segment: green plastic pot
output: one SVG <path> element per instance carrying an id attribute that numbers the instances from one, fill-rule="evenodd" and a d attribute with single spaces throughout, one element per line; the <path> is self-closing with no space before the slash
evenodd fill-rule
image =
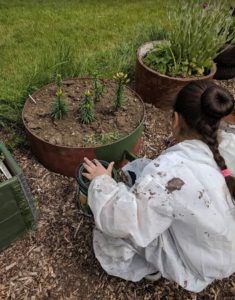
<path id="1" fill-rule="evenodd" d="M 32 196 L 24 175 L 22 171 L 12 156 L 3 143 L 0 143 L 0 153 L 2 153 L 4 157 L 4 163 L 8 170 L 13 177 L 0 183 L 0 251 L 8 246 L 15 240 L 20 236 L 29 230 L 35 228 L 37 216 L 36 208 L 35 208 Z"/>
<path id="2" fill-rule="evenodd" d="M 76 170 L 75 174 L 75 178 L 76 178 L 78 184 L 77 191 L 76 199 L 79 211 L 83 214 L 90 217 L 92 216 L 92 212 L 87 202 L 88 191 L 90 183 L 91 182 L 82 175 L 85 171 L 83 164 L 81 164 Z M 127 151 L 125 151 L 123 155 L 123 160 L 128 161 L 132 161 L 139 158 L 132 153 Z M 113 167 L 112 173 L 112 177 L 114 180 L 119 181 L 119 178 L 118 171 Z M 101 160 L 98 161 L 106 168 L 108 167 L 109 163 L 109 162 Z"/>
<path id="3" fill-rule="evenodd" d="M 90 183 L 91 182 L 82 175 L 85 171 L 83 164 L 82 164 L 77 168 L 76 173 L 76 179 L 78 184 L 77 195 L 77 202 L 79 210 L 84 214 L 88 216 L 92 216 L 92 213 L 90 208 L 87 202 L 88 191 Z M 113 167 L 112 174 L 112 178 L 116 180 L 117 182 L 118 178 L 118 174 L 116 169 L 114 168 Z M 100 163 L 106 168 L 107 168 L 109 164 L 110 163 L 102 160 L 99 160 Z"/>

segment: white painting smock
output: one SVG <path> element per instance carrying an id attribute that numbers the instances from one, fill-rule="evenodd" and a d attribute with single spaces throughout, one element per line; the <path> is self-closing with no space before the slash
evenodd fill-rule
<path id="1" fill-rule="evenodd" d="M 131 170 L 136 173 L 136 183 L 131 187 L 114 181 L 111 177 L 104 175 L 98 177 L 92 181 L 89 190 L 88 201 L 94 215 L 96 226 L 94 231 L 93 242 L 95 254 L 101 265 L 109 274 L 133 281 L 139 281 L 147 275 L 159 271 L 163 277 L 176 282 L 189 291 L 199 292 L 214 280 L 230 276 L 235 270 L 235 225 L 234 206 L 224 178 L 213 158 L 212 152 L 206 144 L 198 140 L 186 140 L 166 150 L 156 160 L 139 159 L 127 165 L 123 171 Z M 230 170 L 235 174 L 235 134 L 221 132 L 220 150 L 224 157 Z"/>

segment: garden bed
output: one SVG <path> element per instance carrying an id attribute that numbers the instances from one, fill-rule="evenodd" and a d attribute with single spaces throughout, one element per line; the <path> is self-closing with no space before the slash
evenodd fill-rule
<path id="1" fill-rule="evenodd" d="M 38 92 L 34 94 L 35 103 L 32 101 L 28 101 L 24 109 L 24 119 L 29 130 L 35 135 L 49 143 L 63 146 L 74 147 L 86 147 L 99 146 L 113 142 L 127 135 L 137 128 L 143 117 L 143 107 L 141 102 L 131 90 L 126 87 L 124 90 L 124 102 L 122 107 L 117 112 L 114 108 L 114 102 L 116 86 L 112 81 L 104 81 L 105 85 L 105 90 L 103 95 L 99 101 L 95 103 L 95 120 L 89 124 L 83 124 L 78 121 L 78 112 L 79 104 L 86 90 L 92 91 L 92 80 L 87 79 L 85 80 L 79 78 L 69 80 L 63 82 L 64 99 L 68 107 L 68 114 L 62 119 L 53 121 L 50 114 L 51 108 L 55 99 L 56 89 L 56 85 L 50 85 L 46 86 Z"/>
<path id="2" fill-rule="evenodd" d="M 29 96 L 24 106 L 22 113 L 22 117 L 28 139 L 29 139 L 32 152 L 37 158 L 47 169 L 66 176 L 74 177 L 77 168 L 83 161 L 84 156 L 90 159 L 96 158 L 110 162 L 113 161 L 117 164 L 122 161 L 126 151 L 138 154 L 140 148 L 145 112 L 143 102 L 135 92 L 124 84 L 128 82 L 127 74 L 119 72 L 114 77 L 114 81 L 108 80 L 101 80 L 97 78 L 75 78 L 68 80 L 62 82 L 61 76 L 57 73 L 56 80 L 56 84 L 50 84 Z"/>

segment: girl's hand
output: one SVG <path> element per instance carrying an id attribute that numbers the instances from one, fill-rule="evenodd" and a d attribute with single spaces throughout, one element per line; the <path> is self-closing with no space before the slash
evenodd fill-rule
<path id="1" fill-rule="evenodd" d="M 85 168 L 88 173 L 82 173 L 83 176 L 90 180 L 92 180 L 96 178 L 97 176 L 106 175 L 112 176 L 112 170 L 114 163 L 115 162 L 112 162 L 109 164 L 107 169 L 98 161 L 95 158 L 94 163 L 88 159 L 86 158 L 84 158 L 84 162 L 83 164 Z"/>

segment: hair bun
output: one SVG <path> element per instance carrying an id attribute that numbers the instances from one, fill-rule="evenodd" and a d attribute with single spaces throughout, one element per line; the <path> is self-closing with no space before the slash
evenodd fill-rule
<path id="1" fill-rule="evenodd" d="M 234 108 L 234 99 L 232 95 L 225 89 L 221 87 L 216 85 L 211 85 L 213 86 L 208 87 L 201 96 L 201 102 L 202 112 L 206 115 L 210 117 L 218 120 L 226 116 L 232 112 Z"/>

